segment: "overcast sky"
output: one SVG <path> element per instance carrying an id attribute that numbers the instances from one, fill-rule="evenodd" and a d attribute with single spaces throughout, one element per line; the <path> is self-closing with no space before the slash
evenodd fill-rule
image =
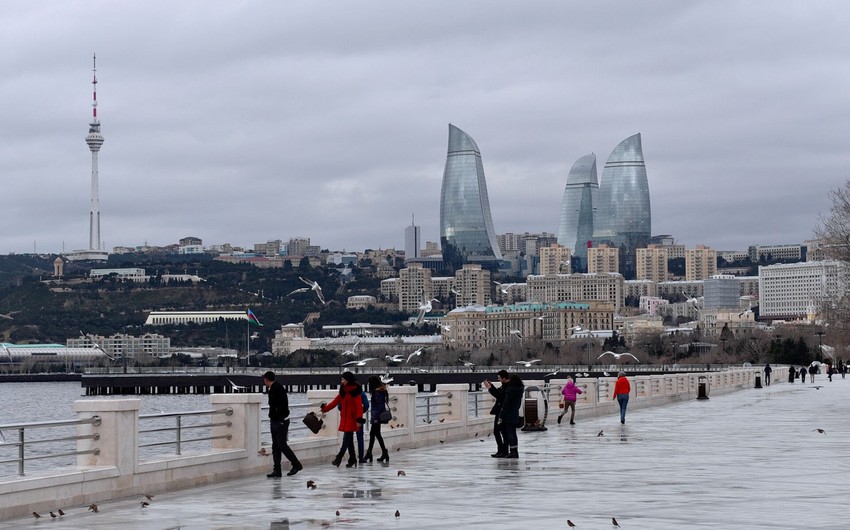
<path id="1" fill-rule="evenodd" d="M 438 241 L 440 190 L 450 122 L 474 137 L 481 149 L 496 232 L 556 232 L 563 190 L 571 164 L 586 153 L 596 152 L 599 174 L 614 146 L 630 135 L 641 132 L 652 201 L 652 234 L 670 234 L 689 247 L 702 243 L 721 250 L 744 249 L 750 244 L 798 243 L 810 237 L 820 213 L 829 210 L 828 193 L 850 177 L 850 4 L 845 1 L 761 2 L 688 1 L 406 2 L 297 1 L 63 2 L 7 1 L 0 8 L 0 97 L 4 103 L 0 126 L 0 170 L 3 175 L 0 253 L 68 251 L 87 247 L 91 155 L 84 141 L 91 115 L 92 53 L 98 53 L 98 115 L 105 142 L 100 153 L 101 234 L 106 246 L 167 245 L 192 234 L 208 245 L 228 242 L 238 246 L 302 235 L 330 250 L 404 247 L 403 232 L 414 214 L 424 240 Z"/>

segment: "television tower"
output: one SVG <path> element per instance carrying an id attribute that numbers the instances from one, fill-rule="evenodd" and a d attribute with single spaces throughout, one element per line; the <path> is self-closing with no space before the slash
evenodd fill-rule
<path id="1" fill-rule="evenodd" d="M 91 189 L 90 226 L 89 250 L 101 250 L 100 229 L 99 195 L 98 182 L 98 153 L 104 141 L 104 139 L 100 132 L 100 124 L 97 115 L 97 108 L 96 87 L 97 83 L 96 74 L 96 54 L 93 57 L 93 87 L 92 120 L 90 124 L 89 132 L 85 140 L 92 154 Z"/>

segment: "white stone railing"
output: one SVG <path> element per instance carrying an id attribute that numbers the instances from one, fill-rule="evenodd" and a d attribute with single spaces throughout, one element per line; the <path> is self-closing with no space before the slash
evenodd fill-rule
<path id="1" fill-rule="evenodd" d="M 79 418 L 101 417 L 99 424 L 85 423 L 77 427 L 78 435 L 99 435 L 82 437 L 77 442 L 78 455 L 76 469 L 56 474 L 0 479 L 0 519 L 21 516 L 33 511 L 48 511 L 59 506 L 81 505 L 140 494 L 199 486 L 237 477 L 262 474 L 271 470 L 271 458 L 259 454 L 262 445 L 261 428 L 265 396 L 261 394 L 214 394 L 209 397 L 213 410 L 229 409 L 226 422 L 217 422 L 212 428 L 208 450 L 160 457 L 139 462 L 139 399 L 79 400 L 74 405 Z M 493 398 L 485 392 L 471 396 L 466 384 L 439 384 L 435 393 L 423 396 L 412 386 L 391 387 L 390 407 L 394 417 L 381 433 L 391 449 L 409 449 L 449 441 L 481 436 L 492 428 L 493 418 L 488 414 Z M 709 396 L 752 387 L 760 371 L 753 367 L 717 372 L 630 376 L 632 391 L 629 409 L 640 408 L 696 398 L 700 382 L 707 383 Z M 317 433 L 290 440 L 290 445 L 304 464 L 325 465 L 339 449 L 341 436 L 337 431 L 338 412 L 333 410 L 324 416 L 324 427 Z M 583 417 L 617 413 L 618 407 L 611 397 L 615 377 L 577 379 L 583 391 L 577 402 L 577 414 Z M 550 417 L 558 413 L 558 403 L 565 378 L 548 381 L 526 380 L 525 385 L 548 389 Z M 333 399 L 336 390 L 312 390 L 307 392 L 308 408 Z M 775 367 L 772 375 L 777 383 L 787 381 L 787 367 Z M 300 421 L 301 417 L 292 417 L 292 423 Z"/>

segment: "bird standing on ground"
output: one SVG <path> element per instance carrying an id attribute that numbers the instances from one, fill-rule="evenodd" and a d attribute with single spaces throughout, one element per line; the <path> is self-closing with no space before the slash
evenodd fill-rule
<path id="1" fill-rule="evenodd" d="M 398 510 L 396 510 L 395 515 L 396 518 L 400 517 L 400 511 Z"/>
<path id="2" fill-rule="evenodd" d="M 267 457 L 271 455 L 271 453 L 264 447 L 263 447 L 258 451 L 257 455 Z"/>
<path id="3" fill-rule="evenodd" d="M 58 513 L 60 516 L 64 516 L 65 514 L 65 513 L 62 509 L 58 509 Z"/>
<path id="4" fill-rule="evenodd" d="M 402 470 L 398 470 L 397 475 L 398 476 L 406 476 L 406 473 Z"/>
<path id="5" fill-rule="evenodd" d="M 41 518 L 41 515 L 34 511 L 33 510 L 32 514 L 35 519 Z"/>
<path id="6" fill-rule="evenodd" d="M 145 508 L 149 506 L 150 504 L 149 502 L 145 501 L 141 501 L 140 506 L 141 504 L 141 508 Z"/>
<path id="7" fill-rule="evenodd" d="M 310 489 L 316 489 L 317 485 L 316 484 L 313 480 L 308 480 L 306 484 L 307 488 Z"/>
<path id="8" fill-rule="evenodd" d="M 612 517 L 612 525 L 615 527 L 620 527 L 620 526 L 615 517 Z"/>
<path id="9" fill-rule="evenodd" d="M 826 433 L 825 429 L 817 428 L 812 431 L 815 431 L 821 434 L 825 435 Z"/>
<path id="10" fill-rule="evenodd" d="M 98 513 L 99 511 L 98 506 L 94 503 L 93 503 L 89 505 L 88 510 L 94 512 L 94 513 Z"/>
<path id="11" fill-rule="evenodd" d="M 567 525 L 571 528 L 577 527 L 576 526 L 572 521 L 568 519 L 567 521 Z"/>

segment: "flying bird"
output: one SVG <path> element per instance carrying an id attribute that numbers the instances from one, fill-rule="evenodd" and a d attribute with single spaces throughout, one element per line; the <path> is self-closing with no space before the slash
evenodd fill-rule
<path id="1" fill-rule="evenodd" d="M 523 361 L 516 361 L 516 364 L 521 364 L 525 366 L 526 367 L 530 367 L 535 363 L 537 363 L 541 361 L 541 359 L 531 359 L 533 360 Z"/>
<path id="2" fill-rule="evenodd" d="M 397 354 L 392 356 L 388 355 L 384 357 L 386 358 L 387 362 L 399 363 L 405 361 L 404 357 L 400 354 Z"/>
<path id="3" fill-rule="evenodd" d="M 610 351 L 605 351 L 596 359 L 598 360 L 607 355 L 611 355 L 614 356 L 615 360 L 619 361 L 623 357 L 630 357 L 636 361 L 640 362 L 634 355 L 629 352 L 619 353 L 620 354 Z"/>
<path id="4" fill-rule="evenodd" d="M 342 353 L 343 356 L 355 356 L 357 355 L 356 351 L 356 347 L 360 344 L 361 340 L 359 338 L 354 345 L 351 350 L 347 350 Z"/>
<path id="5" fill-rule="evenodd" d="M 302 293 L 309 292 L 311 289 L 307 287 L 303 288 L 298 288 L 290 292 L 287 296 L 293 296 L 291 295 Z"/>
<path id="6" fill-rule="evenodd" d="M 149 494 L 144 494 L 145 498 L 150 501 L 151 499 L 152 501 L 155 496 L 156 495 Z"/>
<path id="7" fill-rule="evenodd" d="M 604 430 L 600 430 L 598 434 L 597 433 L 597 437 L 600 437 L 604 436 Z"/>
<path id="8" fill-rule="evenodd" d="M 825 435 L 826 433 L 825 429 L 817 428 L 812 430 L 815 431 L 821 434 Z"/>
<path id="9" fill-rule="evenodd" d="M 408 355 L 406 362 L 409 363 L 413 357 L 419 357 L 423 353 L 424 347 L 419 348 Z"/>
<path id="10" fill-rule="evenodd" d="M 505 295 L 509 294 L 507 289 L 515 284 L 512 283 L 504 284 L 503 284 L 499 282 L 495 281 L 492 282 L 497 285 L 497 290 L 501 293 Z"/>
<path id="11" fill-rule="evenodd" d="M 230 384 L 233 390 L 242 390 L 247 388 L 248 387 L 237 385 L 234 382 L 228 378 L 226 378 L 227 380 Z"/>
<path id="12" fill-rule="evenodd" d="M 374 360 L 376 360 L 376 358 L 365 358 L 365 359 L 350 361 L 342 364 L 341 366 L 350 366 L 352 365 L 361 367 L 366 365 L 367 362 Z"/>
<path id="13" fill-rule="evenodd" d="M 433 308 L 431 302 L 434 301 L 438 302 L 440 301 L 434 298 L 430 299 L 426 299 L 423 290 L 422 297 L 422 301 L 418 308 L 418 314 L 414 324 L 419 325 L 423 321 L 425 314 L 431 312 Z"/>
<path id="14" fill-rule="evenodd" d="M 308 280 L 302 277 L 299 277 L 300 280 L 310 287 L 309 289 L 315 292 L 318 298 L 323 305 L 327 303 L 323 295 L 321 286 L 316 281 Z"/>
<path id="15" fill-rule="evenodd" d="M 558 367 L 552 372 L 546 374 L 542 377 L 551 377 L 557 375 L 560 371 L 560 367 Z"/>
<path id="16" fill-rule="evenodd" d="M 387 384 L 391 383 L 394 379 L 388 373 L 380 376 L 380 380 L 382 384 Z"/>
<path id="17" fill-rule="evenodd" d="M 461 359 L 458 359 L 458 361 L 464 364 L 464 365 L 472 370 L 474 370 L 475 366 L 477 366 L 473 362 Z"/>
<path id="18" fill-rule="evenodd" d="M 509 333 L 516 336 L 517 336 L 522 342 L 523 338 L 521 331 L 517 329 L 511 329 Z"/>

